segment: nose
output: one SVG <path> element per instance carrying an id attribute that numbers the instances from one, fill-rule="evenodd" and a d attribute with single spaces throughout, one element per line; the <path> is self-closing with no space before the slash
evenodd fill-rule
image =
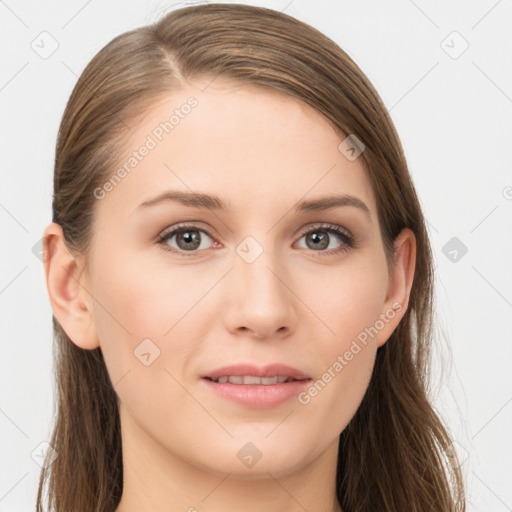
<path id="1" fill-rule="evenodd" d="M 297 318 L 296 305 L 297 299 L 291 289 L 289 273 L 268 251 L 264 251 L 254 262 L 248 262 L 238 255 L 234 254 L 233 270 L 228 274 L 225 284 L 224 318 L 228 331 L 234 334 L 249 336 L 258 339 L 283 338 L 288 336 L 294 331 Z"/>

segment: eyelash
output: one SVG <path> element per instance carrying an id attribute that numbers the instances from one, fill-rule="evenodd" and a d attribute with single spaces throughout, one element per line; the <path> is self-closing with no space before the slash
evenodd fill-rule
<path id="1" fill-rule="evenodd" d="M 299 239 L 305 235 L 317 231 L 323 231 L 338 236 L 344 244 L 340 248 L 327 251 L 311 251 L 318 252 L 318 256 L 327 256 L 340 253 L 344 253 L 357 247 L 355 237 L 337 226 L 328 224 L 320 224 L 309 228 L 301 233 Z M 165 231 L 158 236 L 157 243 L 161 245 L 164 250 L 177 254 L 184 257 L 197 256 L 198 250 L 190 251 L 182 251 L 170 247 L 166 242 L 175 235 L 181 232 L 192 231 L 198 231 L 204 233 L 213 240 L 213 237 L 206 231 L 192 224 L 185 223 L 178 225 L 169 231 Z"/>

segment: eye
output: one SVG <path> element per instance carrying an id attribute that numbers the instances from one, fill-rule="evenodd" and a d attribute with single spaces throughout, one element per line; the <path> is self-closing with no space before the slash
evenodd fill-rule
<path id="1" fill-rule="evenodd" d="M 200 229 L 193 225 L 180 225 L 169 231 L 167 231 L 161 234 L 158 239 L 158 243 L 162 245 L 165 250 L 179 253 L 184 256 L 193 256 L 196 251 L 207 249 L 209 245 L 208 243 L 204 243 L 204 234 L 206 238 L 212 240 L 206 231 Z M 170 243 L 173 238 L 175 238 L 176 247 Z"/>
<path id="2" fill-rule="evenodd" d="M 345 252 L 356 247 L 355 239 L 349 232 L 338 226 L 332 225 L 318 225 L 302 233 L 301 238 L 306 236 L 306 248 L 312 249 L 313 251 L 328 255 L 341 252 Z M 336 238 L 342 242 L 338 246 L 328 251 L 325 251 L 331 244 L 333 238 Z"/>

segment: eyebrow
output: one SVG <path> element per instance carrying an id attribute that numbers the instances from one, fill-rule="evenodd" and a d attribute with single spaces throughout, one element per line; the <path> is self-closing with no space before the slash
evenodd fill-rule
<path id="1" fill-rule="evenodd" d="M 167 191 L 151 199 L 146 200 L 137 207 L 143 209 L 165 202 L 177 202 L 186 206 L 197 208 L 203 208 L 213 210 L 222 210 L 227 211 L 232 210 L 232 206 L 223 202 L 218 196 L 206 194 L 198 192 Z M 296 213 L 303 212 L 313 212 L 330 210 L 338 207 L 349 206 L 356 207 L 365 213 L 371 221 L 371 215 L 370 210 L 366 204 L 358 198 L 350 195 L 329 195 L 310 200 L 306 200 L 297 204 L 293 209 Z"/>

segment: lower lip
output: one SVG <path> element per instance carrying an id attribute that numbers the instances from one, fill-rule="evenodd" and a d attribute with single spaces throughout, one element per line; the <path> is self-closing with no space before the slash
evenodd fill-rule
<path id="1" fill-rule="evenodd" d="M 219 383 L 204 378 L 202 379 L 213 392 L 222 397 L 233 401 L 245 406 L 257 409 L 263 409 L 276 407 L 295 397 L 307 386 L 311 379 L 300 380 L 268 385 L 251 385 L 224 383 Z"/>

